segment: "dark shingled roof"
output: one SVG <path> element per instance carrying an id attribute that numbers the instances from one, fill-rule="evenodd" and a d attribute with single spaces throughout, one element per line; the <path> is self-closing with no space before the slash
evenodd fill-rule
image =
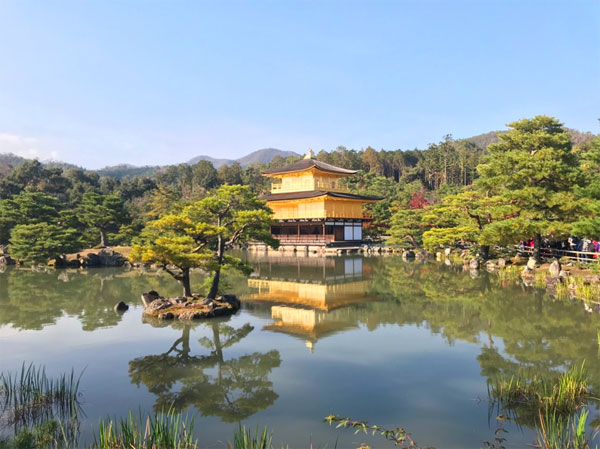
<path id="1" fill-rule="evenodd" d="M 281 168 L 264 170 L 261 174 L 275 174 L 293 172 L 306 170 L 314 167 L 319 170 L 332 173 L 350 175 L 357 173 L 357 170 L 350 170 L 334 166 L 312 158 L 305 158 Z"/>
<path id="2" fill-rule="evenodd" d="M 317 190 L 315 191 L 294 192 L 286 193 L 268 194 L 260 196 L 259 199 L 267 201 L 290 200 L 301 199 L 314 198 L 326 195 L 336 198 L 372 201 L 378 201 L 384 199 L 380 197 L 370 196 L 364 196 L 347 193 L 322 191 L 323 190 Z"/>

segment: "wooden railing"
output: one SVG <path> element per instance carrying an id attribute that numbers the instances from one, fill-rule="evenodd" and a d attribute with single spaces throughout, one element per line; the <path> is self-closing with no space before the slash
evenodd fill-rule
<path id="1" fill-rule="evenodd" d="M 543 258 L 560 258 L 564 257 L 572 260 L 586 262 L 600 262 L 599 253 L 597 252 L 589 252 L 548 248 L 541 248 L 541 254 Z M 518 246 L 518 253 L 532 255 L 535 249 L 527 246 L 525 247 Z"/>
<path id="2" fill-rule="evenodd" d="M 333 235 L 304 235 L 278 235 L 272 236 L 279 240 L 281 244 L 290 243 L 296 243 L 319 242 L 331 242 L 335 239 Z"/>

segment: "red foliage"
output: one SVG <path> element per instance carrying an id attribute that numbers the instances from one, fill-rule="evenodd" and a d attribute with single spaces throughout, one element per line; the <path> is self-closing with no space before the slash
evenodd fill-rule
<path id="1" fill-rule="evenodd" d="M 429 205 L 429 203 L 425 197 L 425 192 L 426 191 L 422 190 L 419 192 L 415 192 L 413 193 L 410 201 L 409 204 L 410 209 L 422 209 L 427 206 Z"/>

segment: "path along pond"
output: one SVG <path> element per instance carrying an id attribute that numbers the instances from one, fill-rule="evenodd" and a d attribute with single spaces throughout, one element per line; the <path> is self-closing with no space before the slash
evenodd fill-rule
<path id="1" fill-rule="evenodd" d="M 329 414 L 348 416 L 391 428 L 403 426 L 420 445 L 441 448 L 479 448 L 494 437 L 498 413 L 512 414 L 514 419 L 505 423 L 507 447 L 525 447 L 535 441 L 534 417 L 497 407 L 488 397 L 488 382 L 499 376 L 509 376 L 521 370 L 542 377 L 585 363 L 593 393 L 600 391 L 599 313 L 587 311 L 582 303 L 554 299 L 541 290 L 524 288 L 515 282 L 500 282 L 495 274 L 462 272 L 462 268 L 435 263 L 405 262 L 398 257 L 303 257 L 242 253 L 256 271 L 250 278 L 228 273 L 225 288 L 243 298 L 242 310 L 229 319 L 188 324 L 151 322 L 142 318 L 141 292 L 153 289 L 165 296 L 181 294 L 179 285 L 166 274 L 118 269 L 27 271 L 12 268 L 0 274 L 0 370 L 19 371 L 24 361 L 46 366 L 49 375 L 84 371 L 80 388 L 82 394 L 81 441 L 89 440 L 100 418 L 125 416 L 129 410 L 153 411 L 171 407 L 192 412 L 200 447 L 223 448 L 240 421 L 250 425 L 267 425 L 274 433 L 275 448 L 284 443 L 293 448 L 326 447 L 355 448 L 364 442 L 379 448 L 393 446 L 382 439 L 335 428 L 321 422 Z M 131 309 L 122 315 L 112 311 L 118 301 L 129 303 Z M 192 278 L 195 291 L 205 282 L 200 273 Z M 598 412 L 592 407 L 589 425 L 598 425 Z"/>

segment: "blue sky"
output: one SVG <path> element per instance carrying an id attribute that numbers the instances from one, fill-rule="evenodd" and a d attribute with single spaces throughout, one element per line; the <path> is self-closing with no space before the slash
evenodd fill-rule
<path id="1" fill-rule="evenodd" d="M 300 152 L 345 146 L 351 148 L 420 149 L 450 133 L 458 138 L 498 129 L 519 118 L 543 114 L 553 115 L 570 127 L 598 133 L 600 113 L 600 1 L 350 1 L 106 1 L 56 1 L 0 0 L 0 150 L 43 159 L 60 159 L 90 168 L 123 163 L 138 165 L 180 163 L 200 154 L 235 159 L 259 148 L 272 147 Z"/>

